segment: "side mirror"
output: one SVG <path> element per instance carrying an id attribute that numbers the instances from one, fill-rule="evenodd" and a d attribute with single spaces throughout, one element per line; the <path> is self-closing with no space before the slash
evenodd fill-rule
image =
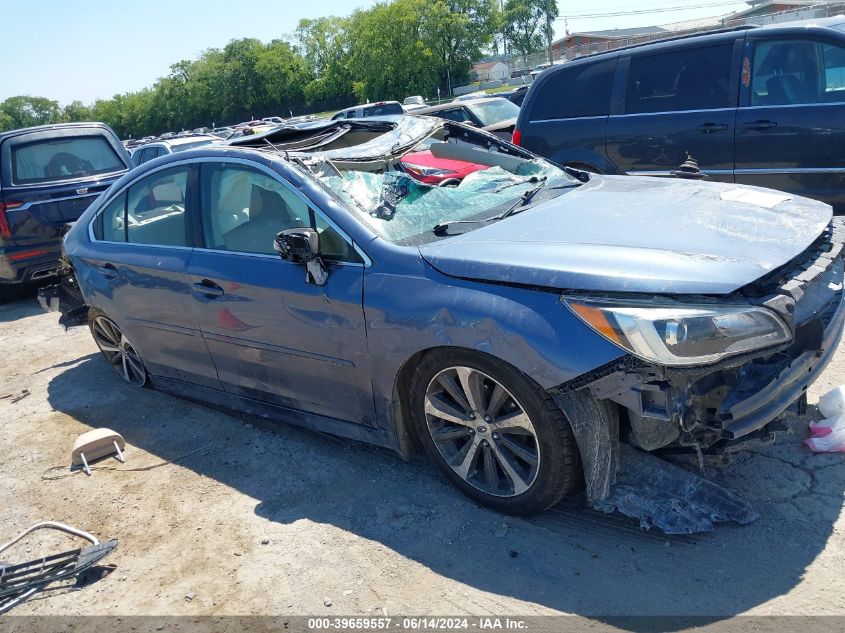
<path id="1" fill-rule="evenodd" d="M 281 258 L 292 262 L 306 264 L 306 283 L 313 283 L 317 285 L 324 285 L 328 277 L 328 270 L 319 256 L 319 236 L 316 230 L 309 228 L 293 228 L 279 232 L 274 241 L 274 250 L 279 254 Z"/>

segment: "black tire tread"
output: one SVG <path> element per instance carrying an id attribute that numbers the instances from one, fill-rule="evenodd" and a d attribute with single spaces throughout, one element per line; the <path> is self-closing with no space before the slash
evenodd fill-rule
<path id="1" fill-rule="evenodd" d="M 410 410 L 416 432 L 426 452 L 439 469 L 465 494 L 481 504 L 507 514 L 526 515 L 539 513 L 555 505 L 576 488 L 582 477 L 579 455 L 573 432 L 566 417 L 550 395 L 526 375 L 515 368 L 491 356 L 470 350 L 451 348 L 429 352 L 417 365 L 412 376 L 409 396 L 411 405 Z M 543 447 L 540 473 L 529 491 L 517 497 L 504 498 L 486 494 L 462 480 L 444 460 L 430 438 L 425 418 L 414 404 L 416 394 L 424 394 L 431 377 L 444 368 L 461 364 L 474 364 L 500 382 L 510 391 L 527 391 L 530 399 L 527 403 L 522 392 L 518 397 L 525 408 L 534 407 L 539 408 L 539 420 L 530 415 L 539 436 L 547 434 L 553 438 L 551 447 Z M 544 432 L 539 429 L 538 425 L 546 427 Z"/>

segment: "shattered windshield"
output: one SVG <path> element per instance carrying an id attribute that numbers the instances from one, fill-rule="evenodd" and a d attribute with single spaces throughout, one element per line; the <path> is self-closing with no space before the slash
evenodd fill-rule
<path id="1" fill-rule="evenodd" d="M 447 234 L 466 232 L 498 219 L 497 214 L 507 211 L 523 200 L 524 193 L 531 192 L 530 203 L 537 203 L 562 194 L 566 188 L 576 186 L 577 182 L 560 169 L 542 160 L 523 161 L 513 172 L 496 166 L 470 173 L 455 187 L 444 187 L 426 184 L 402 172 L 372 173 L 352 170 L 321 177 L 320 181 L 350 208 L 359 211 L 364 221 L 386 240 L 405 245 L 414 245 L 434 241 L 443 233 L 435 233 L 435 227 L 444 223 L 456 223 L 460 226 Z"/>

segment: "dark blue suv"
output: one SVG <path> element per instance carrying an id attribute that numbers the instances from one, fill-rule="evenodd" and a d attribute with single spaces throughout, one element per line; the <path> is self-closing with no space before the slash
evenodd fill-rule
<path id="1" fill-rule="evenodd" d="M 516 143 L 558 163 L 606 174 L 667 175 L 691 154 L 711 179 L 766 187 L 815 198 L 832 205 L 837 213 L 845 213 L 845 16 L 815 21 L 741 29 L 673 39 L 582 58 L 551 69 L 539 76 L 527 94 L 513 136 Z"/>
<path id="2" fill-rule="evenodd" d="M 48 277 L 55 273 L 59 257 L 62 226 L 76 220 L 95 198 L 130 168 L 130 159 L 115 133 L 102 123 L 74 123 L 20 129 L 0 134 L 0 295 L 8 294 L 15 285 Z"/>

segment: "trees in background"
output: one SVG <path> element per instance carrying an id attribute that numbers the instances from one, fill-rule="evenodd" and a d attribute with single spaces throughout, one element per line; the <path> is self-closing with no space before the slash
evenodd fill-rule
<path id="1" fill-rule="evenodd" d="M 506 0 L 502 18 L 504 26 L 504 34 L 511 51 L 521 54 L 524 60 L 528 54 L 546 46 L 550 49 L 554 34 L 553 23 L 558 16 L 557 2 L 553 0 Z"/>
<path id="2" fill-rule="evenodd" d="M 346 17 L 327 17 L 300 21 L 291 39 L 277 39 L 267 43 L 251 38 L 232 40 L 222 49 L 207 49 L 196 60 L 183 60 L 171 65 L 169 74 L 147 89 L 99 100 L 88 107 L 77 100 L 61 109 L 58 103 L 42 97 L 14 96 L 0 103 L 0 130 L 63 121 L 100 120 L 110 125 L 123 139 L 174 130 L 227 124 L 251 118 L 337 109 L 367 100 L 398 99 L 414 94 L 433 95 L 438 87 L 447 95 L 449 85 L 468 80 L 472 66 L 494 43 L 494 37 L 504 30 L 512 50 L 526 54 L 550 42 L 549 26 L 558 13 L 555 0 L 507 0 L 503 14 L 499 9 L 499 0 L 386 0 Z"/>

